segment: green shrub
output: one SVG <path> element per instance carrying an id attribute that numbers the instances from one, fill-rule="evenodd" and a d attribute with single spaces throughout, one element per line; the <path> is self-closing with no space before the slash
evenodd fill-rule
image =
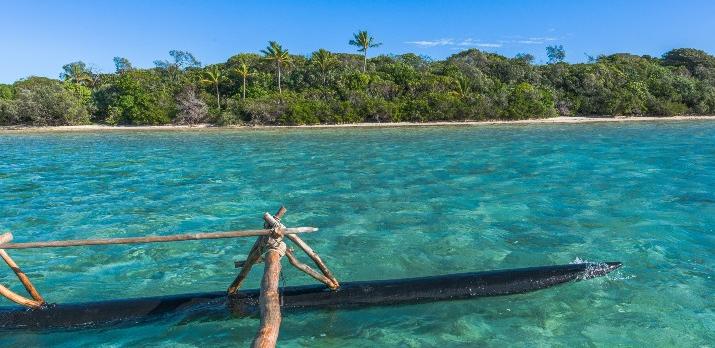
<path id="1" fill-rule="evenodd" d="M 67 90 L 60 81 L 43 78 L 31 77 L 17 83 L 15 97 L 12 101 L 6 101 L 3 112 L 5 121 L 10 120 L 14 123 L 36 126 L 50 126 L 77 125 L 89 123 L 89 113 L 83 101 L 74 93 Z"/>
<path id="2" fill-rule="evenodd" d="M 14 98 L 14 89 L 12 85 L 0 84 L 0 100 L 10 100 Z"/>
<path id="3" fill-rule="evenodd" d="M 553 99 L 550 92 L 544 89 L 537 88 L 528 83 L 524 82 L 512 88 L 509 96 L 507 109 L 505 115 L 506 118 L 515 120 L 533 118 L 541 118 L 554 116 L 556 112 Z"/>
<path id="4" fill-rule="evenodd" d="M 654 98 L 650 98 L 648 102 L 648 106 L 647 107 L 649 115 L 662 116 L 669 116 L 682 115 L 687 114 L 689 110 L 688 106 L 684 104 L 679 102 L 669 101 L 665 101 Z"/>
<path id="5" fill-rule="evenodd" d="M 674 49 L 660 58 L 622 54 L 604 55 L 581 64 L 533 64 L 533 57 L 524 54 L 513 58 L 470 49 L 436 61 L 413 54 L 379 56 L 369 59 L 367 72 L 362 71 L 362 55 L 333 53 L 331 63 L 319 69 L 311 57 L 291 56 L 293 62 L 283 68 L 283 94 L 277 91 L 275 64 L 256 54 L 239 54 L 222 63 L 201 68 L 188 52 L 172 51 L 173 61 L 158 61 L 155 69 L 134 69 L 127 60 L 115 74 L 96 74 L 80 62 L 70 63 L 64 67 L 66 82 L 36 77 L 21 80 L 12 85 L 0 85 L 0 124 L 76 124 L 90 121 L 111 124 L 164 124 L 185 120 L 185 107 L 176 97 L 191 87 L 197 91 L 193 105 L 209 104 L 209 121 L 219 125 L 248 124 L 301 124 L 410 121 L 415 122 L 466 120 L 539 118 L 560 115 L 651 115 L 715 114 L 715 58 L 704 51 L 689 49 Z M 222 102 L 219 110 L 214 86 L 199 83 L 207 70 L 215 67 L 224 72 L 227 78 L 219 80 L 218 89 Z M 245 63 L 251 72 L 246 81 L 246 100 L 242 99 L 243 79 L 235 70 Z"/>
<path id="6" fill-rule="evenodd" d="M 329 114 L 330 110 L 325 103 L 318 101 L 298 99 L 300 100 L 291 100 L 288 104 L 286 112 L 279 117 L 279 124 L 286 125 L 305 125 L 318 124 L 321 120 L 321 116 L 325 117 L 324 115 Z"/>
<path id="7" fill-rule="evenodd" d="M 176 107 L 172 91 L 161 87 L 161 79 L 158 74 L 152 71 L 134 70 L 119 75 L 113 82 L 111 86 L 102 90 L 99 107 L 100 118 L 109 124 L 152 125 L 168 124 L 176 113 Z"/>

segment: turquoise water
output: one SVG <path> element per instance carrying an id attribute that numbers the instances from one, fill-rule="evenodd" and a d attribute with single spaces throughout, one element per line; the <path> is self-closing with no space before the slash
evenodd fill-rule
<path id="1" fill-rule="evenodd" d="M 286 313 L 280 338 L 281 346 L 506 346 L 713 346 L 715 333 L 715 122 L 499 126 L 382 129 L 83 133 L 41 134 L 0 133 L 0 230 L 11 230 L 19 241 L 130 236 L 198 231 L 218 231 L 261 227 L 261 213 L 287 205 L 286 225 L 321 227 L 320 232 L 305 238 L 323 257 L 341 280 L 384 279 L 492 269 L 568 263 L 577 260 L 624 262 L 625 266 L 613 275 L 523 295 L 398 307 Z M 9 250 L 50 302 L 79 301 L 219 290 L 226 288 L 235 275 L 232 261 L 244 259 L 252 239 L 69 249 Z M 248 345 L 258 325 L 257 319 L 194 320 L 172 318 L 140 326 L 70 332 L 1 334 L 0 346 L 155 346 L 172 347 Z M 285 271 L 287 285 L 312 283 L 307 277 L 290 268 Z M 22 291 L 10 269 L 0 272 L 0 282 Z M 257 287 L 261 272 L 254 270 L 247 287 Z"/>

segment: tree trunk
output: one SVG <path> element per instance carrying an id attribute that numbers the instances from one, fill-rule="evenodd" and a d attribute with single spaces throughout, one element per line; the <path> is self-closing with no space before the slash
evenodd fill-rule
<path id="1" fill-rule="evenodd" d="M 282 94 L 281 81 L 281 66 L 279 62 L 278 65 L 278 84 L 279 94 Z"/>
<path id="2" fill-rule="evenodd" d="M 242 99 L 245 100 L 246 94 L 246 78 L 244 75 L 243 79 L 242 94 Z"/>
<path id="3" fill-rule="evenodd" d="M 216 82 L 215 87 L 217 99 L 217 105 L 220 112 L 221 107 L 220 106 L 220 101 L 219 86 L 218 82 Z"/>
<path id="4" fill-rule="evenodd" d="M 366 73 L 367 56 L 367 49 L 365 49 L 364 54 L 364 61 L 363 72 Z"/>

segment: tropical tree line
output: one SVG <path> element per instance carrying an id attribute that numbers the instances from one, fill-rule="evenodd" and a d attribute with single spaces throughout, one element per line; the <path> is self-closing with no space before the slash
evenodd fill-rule
<path id="1" fill-rule="evenodd" d="M 169 52 L 169 58 L 155 61 L 152 69 L 135 68 L 127 58 L 115 57 L 115 73 L 98 73 L 81 61 L 64 65 L 58 79 L 29 77 L 8 85 L 0 84 L 0 125 L 69 125 L 95 123 L 114 125 L 137 125 L 213 123 L 217 125 L 250 124 L 288 125 L 369 122 L 487 120 L 499 119 L 508 120 L 579 115 L 648 115 L 715 114 L 715 57 L 700 50 L 685 48 L 672 50 L 659 57 L 616 54 L 589 58 L 587 63 L 565 64 L 566 51 L 560 46 L 547 47 L 548 64 L 535 64 L 533 55 L 525 54 L 509 57 L 470 48 L 440 61 L 414 54 L 368 56 L 369 50 L 381 44 L 365 31 L 359 31 L 347 43 L 356 48 L 356 53 L 341 53 L 320 49 L 307 56 L 292 54 L 278 42 L 272 41 L 259 53 L 240 53 L 219 64 L 202 65 L 191 53 L 177 50 Z"/>

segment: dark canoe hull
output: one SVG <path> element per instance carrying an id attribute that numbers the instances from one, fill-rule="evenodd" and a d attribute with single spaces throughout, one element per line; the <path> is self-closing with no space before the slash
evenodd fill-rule
<path id="1" fill-rule="evenodd" d="M 572 281 L 602 276 L 622 266 L 618 261 L 598 264 L 573 264 L 445 275 L 428 277 L 390 280 L 349 282 L 343 283 L 338 291 L 331 291 L 320 285 L 286 287 L 282 293 L 283 309 L 342 308 L 407 304 L 525 293 Z M 33 330 L 82 328 L 121 324 L 132 324 L 180 313 L 192 318 L 215 315 L 225 315 L 230 312 L 234 315 L 247 315 L 255 312 L 258 302 L 259 290 L 245 290 L 234 296 L 227 297 L 225 291 L 69 304 L 55 304 L 39 310 L 28 310 L 16 307 L 0 307 L 0 329 L 7 330 L 29 329 Z"/>

